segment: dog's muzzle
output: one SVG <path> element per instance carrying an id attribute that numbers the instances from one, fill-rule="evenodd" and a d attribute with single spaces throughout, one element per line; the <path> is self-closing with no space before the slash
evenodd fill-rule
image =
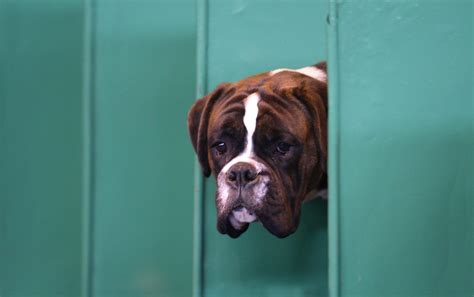
<path id="1" fill-rule="evenodd" d="M 263 198 L 266 193 L 266 184 L 268 179 L 263 170 L 251 163 L 245 162 L 238 162 L 230 167 L 219 179 L 218 187 L 218 191 L 223 196 L 217 199 L 223 203 L 218 204 L 219 212 L 219 219 L 218 228 L 222 233 L 226 233 L 233 237 L 241 234 L 247 229 L 249 224 L 258 220 L 258 211 L 261 206 Z"/>

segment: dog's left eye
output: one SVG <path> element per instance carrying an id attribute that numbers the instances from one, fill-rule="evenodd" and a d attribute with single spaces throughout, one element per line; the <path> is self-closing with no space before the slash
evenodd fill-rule
<path id="1" fill-rule="evenodd" d="M 277 152 L 283 155 L 284 155 L 290 151 L 291 145 L 285 142 L 279 142 L 276 148 Z"/>
<path id="2" fill-rule="evenodd" d="M 216 142 L 213 146 L 219 154 L 224 154 L 227 150 L 226 144 L 223 142 Z"/>

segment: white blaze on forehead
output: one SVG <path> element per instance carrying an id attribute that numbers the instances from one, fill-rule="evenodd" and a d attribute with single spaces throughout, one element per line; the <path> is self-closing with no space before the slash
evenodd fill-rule
<path id="1" fill-rule="evenodd" d="M 283 68 L 270 71 L 270 75 L 272 76 L 276 74 L 284 71 L 297 72 L 313 78 L 320 81 L 325 82 L 327 82 L 327 74 L 322 70 L 316 67 L 312 66 L 302 68 L 298 69 L 291 69 Z"/>
<path id="2" fill-rule="evenodd" d="M 243 119 L 244 125 L 247 131 L 246 141 L 246 145 L 244 151 L 225 165 L 221 172 L 222 173 L 226 173 L 231 166 L 239 162 L 246 162 L 252 164 L 257 170 L 259 173 L 263 168 L 263 164 L 258 162 L 253 159 L 254 156 L 253 151 L 253 135 L 256 129 L 256 125 L 258 113 L 258 104 L 261 98 L 258 93 L 253 93 L 247 97 L 244 102 L 245 111 Z"/>
<path id="3" fill-rule="evenodd" d="M 254 93 L 245 99 L 245 114 L 243 120 L 245 126 L 247 131 L 247 145 L 244 152 L 248 154 L 252 154 L 253 150 L 253 142 L 252 138 L 256 128 L 256 124 L 258 112 L 258 102 L 260 101 L 260 97 L 258 93 Z"/>

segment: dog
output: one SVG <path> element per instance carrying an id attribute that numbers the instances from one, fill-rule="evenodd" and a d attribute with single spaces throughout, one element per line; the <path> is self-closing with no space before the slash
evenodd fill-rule
<path id="1" fill-rule="evenodd" d="M 212 173 L 217 182 L 216 200 L 217 216 L 217 228 L 220 233 L 236 238 L 246 231 L 250 223 L 258 220 L 270 233 L 282 239 L 295 232 L 299 224 L 302 202 L 327 193 L 327 116 L 328 112 L 326 63 L 322 62 L 315 65 L 294 70 L 284 68 L 258 74 L 233 83 L 221 83 L 214 91 L 195 102 L 188 113 L 188 128 L 191 141 L 205 176 L 208 177 Z"/>

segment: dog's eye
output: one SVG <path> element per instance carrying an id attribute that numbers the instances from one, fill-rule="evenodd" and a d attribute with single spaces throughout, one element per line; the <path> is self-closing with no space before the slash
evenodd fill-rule
<path id="1" fill-rule="evenodd" d="M 224 154 L 227 150 L 226 144 L 223 142 L 217 142 L 213 145 L 213 149 L 214 147 L 216 151 L 220 154 Z"/>
<path id="2" fill-rule="evenodd" d="M 277 152 L 283 155 L 284 155 L 290 151 L 291 145 L 287 143 L 283 142 L 279 142 L 276 148 Z"/>

